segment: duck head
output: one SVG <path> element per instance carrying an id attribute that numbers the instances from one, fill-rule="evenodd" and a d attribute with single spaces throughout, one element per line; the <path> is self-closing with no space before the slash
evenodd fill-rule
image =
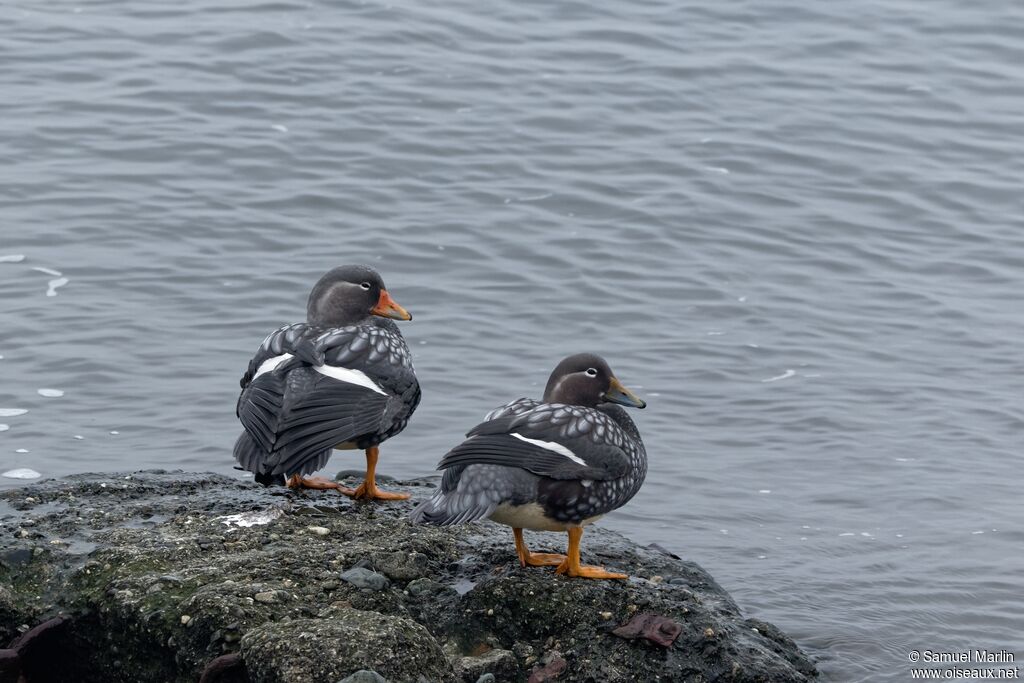
<path id="1" fill-rule="evenodd" d="M 561 361 L 551 374 L 544 393 L 543 402 L 594 407 L 600 403 L 609 402 L 642 409 L 646 406 L 645 402 L 620 383 L 605 360 L 594 354 L 577 354 L 568 357 Z"/>
<path id="2" fill-rule="evenodd" d="M 412 316 L 391 298 L 380 275 L 371 267 L 360 265 L 348 265 L 334 268 L 323 276 L 312 289 L 307 304 L 307 320 L 310 324 L 328 327 L 337 327 L 357 322 L 371 315 L 375 315 L 398 320 L 411 320 Z"/>

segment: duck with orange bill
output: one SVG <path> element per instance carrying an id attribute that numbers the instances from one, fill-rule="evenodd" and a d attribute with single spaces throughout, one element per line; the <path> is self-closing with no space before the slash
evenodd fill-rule
<path id="1" fill-rule="evenodd" d="M 333 489 L 356 498 L 386 500 L 408 499 L 408 494 L 381 491 L 374 480 L 380 443 L 402 431 L 420 401 L 420 390 L 407 344 L 394 320 L 411 320 L 411 315 L 393 300 L 378 272 L 367 266 L 353 265 L 334 268 L 317 282 L 308 298 L 306 322 L 287 325 L 270 334 L 258 349 L 240 383 L 242 388 L 236 411 L 244 430 L 235 443 L 234 454 L 238 463 L 265 484 L 283 481 L 290 487 Z M 324 468 L 334 449 L 364 449 L 367 467 L 364 482 L 354 490 L 326 478 L 306 476 Z"/>

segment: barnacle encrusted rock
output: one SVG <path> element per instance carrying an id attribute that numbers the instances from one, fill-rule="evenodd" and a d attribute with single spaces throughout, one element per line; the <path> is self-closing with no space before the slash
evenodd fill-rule
<path id="1" fill-rule="evenodd" d="M 445 529 L 409 525 L 404 518 L 413 503 L 356 503 L 332 491 L 290 492 L 216 475 L 175 472 L 146 472 L 129 474 L 85 474 L 0 492 L 0 649 L 32 626 L 62 615 L 61 637 L 41 640 L 32 661 L 48 667 L 51 680 L 195 682 L 207 670 L 207 681 L 264 683 L 302 681 L 335 683 L 364 670 L 394 681 L 474 682 L 490 673 L 501 682 L 557 675 L 557 681 L 808 681 L 817 677 L 814 667 L 792 641 L 769 624 L 743 618 L 734 602 L 701 567 L 637 545 L 608 530 L 589 530 L 583 547 L 589 561 L 630 573 L 630 581 L 596 581 L 556 576 L 551 568 L 520 568 L 508 529 L 488 523 Z M 640 613 L 660 616 L 679 626 L 679 634 L 666 647 L 644 638 L 627 639 L 612 633 Z M 542 534 L 530 539 L 531 548 L 558 550 L 563 538 Z M 406 482 L 415 500 L 430 494 L 429 482 Z M 206 665 L 234 652 L 230 667 Z"/>

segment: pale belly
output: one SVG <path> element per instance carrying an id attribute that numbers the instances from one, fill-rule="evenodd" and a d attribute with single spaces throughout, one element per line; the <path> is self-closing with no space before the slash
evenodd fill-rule
<path id="1" fill-rule="evenodd" d="M 578 524 L 563 523 L 544 517 L 542 506 L 536 503 L 516 506 L 505 504 L 500 505 L 489 517 L 493 521 L 516 528 L 546 531 L 565 531 L 572 527 L 582 527 L 590 524 L 599 519 L 603 515 L 598 515 L 584 520 Z"/>

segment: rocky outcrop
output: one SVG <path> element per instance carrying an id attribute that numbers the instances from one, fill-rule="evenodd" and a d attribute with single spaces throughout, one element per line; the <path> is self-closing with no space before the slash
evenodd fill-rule
<path id="1" fill-rule="evenodd" d="M 0 680 L 57 681 L 243 681 L 274 683 L 365 681 L 808 681 L 817 676 L 813 666 L 790 639 L 768 623 L 743 618 L 735 603 L 702 568 L 655 549 L 641 548 L 609 530 L 593 529 L 584 537 L 584 559 L 630 573 L 629 581 L 598 581 L 557 577 L 551 568 L 520 568 L 508 529 L 488 523 L 445 529 L 409 525 L 404 518 L 411 504 L 355 503 L 333 492 L 289 492 L 214 475 L 146 471 L 132 474 L 81 475 L 0 493 L 0 646 Z M 534 549 L 563 550 L 563 535 L 526 535 Z M 407 483 L 415 499 L 428 495 L 430 483 Z"/>

